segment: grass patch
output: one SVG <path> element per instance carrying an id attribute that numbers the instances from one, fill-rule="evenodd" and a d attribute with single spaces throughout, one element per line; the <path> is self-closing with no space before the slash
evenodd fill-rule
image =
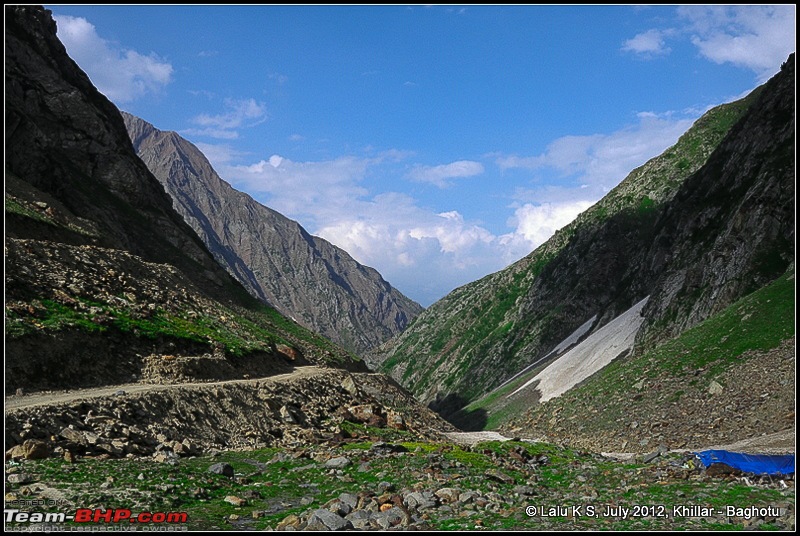
<path id="1" fill-rule="evenodd" d="M 472 530 L 479 526 L 492 530 L 536 529 L 543 530 L 616 530 L 741 528 L 741 520 L 681 518 L 628 519 L 598 516 L 528 517 L 524 506 L 592 505 L 602 512 L 608 505 L 663 504 L 670 512 L 673 505 L 692 504 L 741 507 L 782 504 L 791 499 L 779 490 L 703 478 L 682 474 L 669 457 L 656 464 L 628 464 L 547 444 L 516 442 L 484 442 L 470 449 L 455 445 L 421 442 L 403 443 L 410 451 L 381 457 L 368 454 L 369 442 L 357 442 L 334 448 L 307 445 L 302 449 L 289 451 L 273 448 L 250 451 L 231 451 L 212 456 L 183 458 L 175 465 L 161 464 L 149 459 L 106 460 L 86 458 L 70 465 L 59 459 L 6 463 L 7 472 L 22 472 L 66 497 L 64 501 L 43 506 L 21 506 L 20 510 L 74 513 L 75 508 L 128 508 L 135 512 L 187 512 L 189 530 L 269 530 L 290 514 L 302 516 L 344 493 L 380 495 L 379 482 L 388 482 L 398 494 L 449 487 L 481 497 L 480 503 L 470 500 L 454 508 L 435 508 L 425 511 L 429 527 L 440 530 Z M 26 497 L 36 500 L 35 486 L 8 483 L 6 501 Z M 516 462 L 509 454 L 522 448 L 535 456 L 546 455 L 541 465 Z M 210 473 L 207 468 L 219 461 L 231 464 L 236 475 L 232 478 Z M 344 455 L 353 463 L 335 472 L 324 466 L 326 458 Z M 516 487 L 534 485 L 536 498 L 516 496 Z M 225 499 L 232 496 L 245 500 L 237 507 Z M 771 522 L 763 528 L 781 528 Z M 488 476 L 501 475 L 504 481 Z"/>

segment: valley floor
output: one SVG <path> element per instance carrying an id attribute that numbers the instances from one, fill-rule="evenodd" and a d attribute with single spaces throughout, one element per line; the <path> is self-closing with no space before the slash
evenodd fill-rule
<path id="1" fill-rule="evenodd" d="M 74 515 L 77 511 L 158 512 L 185 515 L 185 522 L 177 525 L 193 530 L 333 529 L 536 530 L 723 530 L 749 528 L 793 529 L 796 523 L 794 478 L 758 478 L 707 471 L 690 464 L 687 452 L 668 452 L 645 463 L 640 455 L 621 459 L 540 442 L 508 440 L 498 432 L 459 433 L 384 383 L 381 375 L 302 367 L 289 374 L 259 379 L 173 385 L 127 385 L 69 392 L 32 394 L 6 398 L 7 431 L 24 445 L 54 447 L 44 436 L 58 441 L 50 456 L 6 455 L 6 507 L 25 514 L 44 513 Z M 262 420 L 270 431 L 283 430 L 271 446 L 247 441 Z M 108 527 L 114 522 L 65 523 L 66 530 Z M 348 395 L 354 404 L 345 413 L 331 411 L 325 400 L 331 405 Z M 389 410 L 401 413 L 405 426 L 394 428 L 386 425 Z M 7 529 L 30 530 L 33 524 L 7 516 Z M 179 426 L 181 422 L 214 429 L 215 433 Z M 230 447 L 208 447 L 212 441 L 229 441 Z M 165 524 L 149 523 L 149 529 L 165 528 Z M 176 433 L 192 439 L 178 443 Z M 104 445 L 121 449 L 114 456 Z M 197 407 L 208 419 L 198 421 Z M 355 415 L 369 408 L 373 416 Z"/>

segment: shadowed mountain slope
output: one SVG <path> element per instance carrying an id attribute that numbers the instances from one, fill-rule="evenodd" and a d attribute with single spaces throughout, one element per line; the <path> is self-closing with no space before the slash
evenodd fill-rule
<path id="1" fill-rule="evenodd" d="M 118 109 L 100 93 L 68 55 L 56 35 L 56 25 L 49 11 L 37 6 L 6 6 L 6 98 L 5 243 L 6 309 L 6 388 L 71 387 L 126 381 L 140 376 L 145 356 L 207 355 L 238 361 L 230 366 L 267 372 L 288 366 L 287 361 L 337 364 L 346 367 L 363 366 L 348 352 L 289 320 L 254 298 L 218 264 L 195 233 L 173 209 L 171 199 L 134 151 Z"/>

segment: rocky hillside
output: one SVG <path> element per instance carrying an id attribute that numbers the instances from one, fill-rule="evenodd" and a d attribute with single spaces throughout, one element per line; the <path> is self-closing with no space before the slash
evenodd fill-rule
<path id="1" fill-rule="evenodd" d="M 781 276 L 794 258 L 794 60 L 792 54 L 778 75 L 745 99 L 709 110 L 674 146 L 631 173 L 617 188 L 528 256 L 504 270 L 456 290 L 421 314 L 408 330 L 379 349 L 369 358 L 427 402 L 448 414 L 477 399 L 537 360 L 546 365 L 558 343 L 594 317 L 585 335 L 591 334 L 644 298 L 650 296 L 644 311 L 645 320 L 637 336 L 637 348 L 660 343 L 718 312 L 736 300 Z"/>
<path id="2" fill-rule="evenodd" d="M 203 154 L 193 145 L 173 132 L 163 132 L 137 117 L 123 113 L 128 133 L 139 156 L 171 196 L 176 210 L 197 233 L 218 261 L 254 296 L 272 305 L 283 314 L 352 351 L 361 354 L 401 332 L 423 308 L 393 288 L 374 269 L 361 265 L 341 249 L 320 238 L 309 235 L 299 224 L 260 204 L 247 194 L 237 191 L 219 177 Z"/>
<path id="3" fill-rule="evenodd" d="M 280 366 L 291 359 L 353 367 L 359 366 L 352 355 L 298 325 L 251 297 L 215 260 L 191 228 L 172 207 L 171 199 L 134 151 L 119 111 L 93 87 L 59 42 L 50 12 L 35 6 L 6 6 L 6 182 L 5 199 L 6 233 L 6 389 L 68 387 L 126 381 L 139 375 L 146 355 L 212 355 L 260 361 L 262 370 Z"/>

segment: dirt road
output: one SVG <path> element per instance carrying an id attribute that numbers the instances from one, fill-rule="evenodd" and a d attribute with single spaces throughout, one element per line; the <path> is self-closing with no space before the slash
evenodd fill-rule
<path id="1" fill-rule="evenodd" d="M 66 391 L 47 391 L 18 396 L 9 396 L 5 398 L 5 412 L 28 408 L 60 404 L 66 404 L 80 401 L 149 392 L 207 389 L 211 387 L 225 385 L 285 382 L 330 372 L 330 369 L 313 366 L 298 367 L 289 373 L 252 379 L 240 379 L 215 382 L 207 382 L 164 384 L 133 383 Z M 702 446 L 680 449 L 681 452 L 689 450 L 722 449 L 742 452 L 759 453 L 782 453 L 795 451 L 795 429 L 789 429 L 771 434 L 751 438 L 726 445 Z M 476 432 L 452 432 L 444 434 L 452 441 L 461 445 L 472 446 L 481 441 L 505 441 L 511 439 L 496 431 L 480 431 Z M 635 457 L 633 453 L 603 453 L 609 456 L 624 459 Z M 529 442 L 535 439 L 524 439 Z"/>
<path id="2" fill-rule="evenodd" d="M 5 401 L 5 410 L 25 408 L 71 402 L 89 399 L 124 395 L 143 392 L 182 389 L 202 388 L 206 389 L 212 386 L 230 384 L 243 384 L 274 381 L 286 381 L 316 375 L 330 369 L 313 366 L 296 367 L 292 372 L 273 376 L 250 379 L 241 379 L 216 382 L 207 382 L 164 384 L 133 383 L 65 391 L 47 391 L 18 396 L 6 396 Z"/>

